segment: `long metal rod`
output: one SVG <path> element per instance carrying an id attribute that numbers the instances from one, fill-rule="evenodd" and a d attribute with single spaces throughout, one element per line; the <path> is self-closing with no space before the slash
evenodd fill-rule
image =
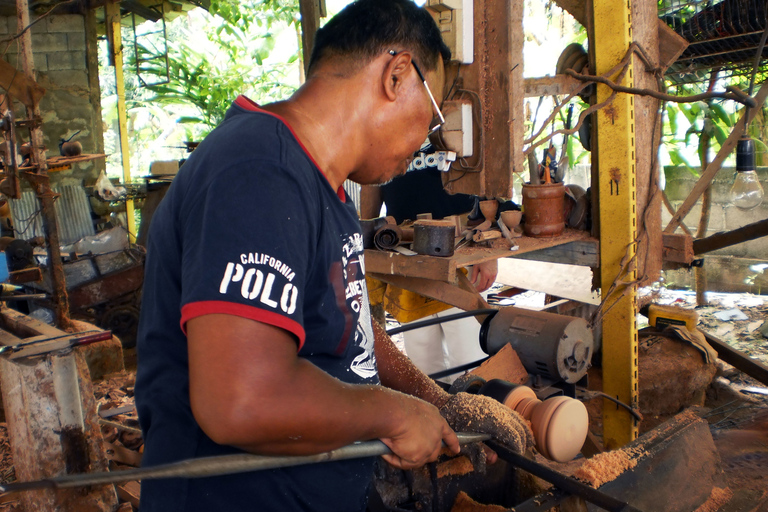
<path id="1" fill-rule="evenodd" d="M 499 457 L 512 465 L 530 473 L 549 482 L 562 491 L 578 496 L 591 503 L 610 512 L 641 512 L 637 509 L 618 499 L 608 495 L 583 483 L 518 454 L 502 445 L 492 441 L 487 441 L 488 447 L 495 451 Z"/>
<path id="2" fill-rule="evenodd" d="M 0 486 L 0 492 L 15 492 L 47 488 L 58 489 L 110 484 L 139 480 L 170 478 L 196 478 L 288 467 L 317 463 L 377 456 L 391 453 L 390 449 L 381 441 L 376 440 L 352 444 L 335 450 L 314 455 L 302 456 L 266 456 L 246 454 L 228 455 L 193 459 L 151 467 L 111 472 L 101 472 L 67 475 L 36 481 L 11 483 Z M 484 434 L 464 433 L 456 433 L 461 445 L 489 440 L 490 436 Z"/>

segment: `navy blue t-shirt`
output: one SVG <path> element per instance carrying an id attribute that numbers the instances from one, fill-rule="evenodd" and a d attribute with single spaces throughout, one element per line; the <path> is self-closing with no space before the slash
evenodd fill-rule
<path id="1" fill-rule="evenodd" d="M 138 343 L 138 367 L 135 398 L 145 439 L 144 467 L 199 457 L 239 453 L 237 448 L 215 444 L 197 425 L 190 408 L 187 344 L 184 328 L 189 319 L 207 314 L 224 313 L 251 319 L 283 328 L 295 337 L 299 355 L 345 383 L 379 383 L 373 348 L 373 335 L 364 276 L 363 245 L 355 206 L 342 190 L 334 190 L 283 119 L 259 109 L 254 103 L 242 96 L 236 100 L 222 124 L 204 140 L 185 163 L 153 217 L 149 236 Z M 150 480 L 142 482 L 142 512 L 203 511 L 363 511 L 374 459 L 368 458 L 209 478 Z M 256 338 L 253 343 L 269 343 Z"/>

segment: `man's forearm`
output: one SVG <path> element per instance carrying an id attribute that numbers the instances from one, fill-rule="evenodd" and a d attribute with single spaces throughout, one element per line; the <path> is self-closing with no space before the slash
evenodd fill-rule
<path id="1" fill-rule="evenodd" d="M 383 385 L 392 389 L 418 397 L 440 408 L 449 399 L 450 395 L 414 365 L 411 360 L 396 347 L 382 326 L 374 321 L 373 325 L 375 338 L 375 351 L 379 372 L 379 376 Z"/>

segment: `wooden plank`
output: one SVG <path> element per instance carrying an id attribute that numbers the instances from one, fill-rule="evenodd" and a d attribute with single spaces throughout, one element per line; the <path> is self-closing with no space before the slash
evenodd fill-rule
<path id="1" fill-rule="evenodd" d="M 663 242 L 663 257 L 664 261 L 688 264 L 692 263 L 694 257 L 693 240 L 692 236 L 684 234 L 674 234 L 664 233 L 662 238 Z"/>
<path id="2" fill-rule="evenodd" d="M 479 293 L 462 289 L 456 286 L 440 281 L 416 277 L 407 277 L 394 275 L 372 274 L 370 276 L 381 281 L 399 288 L 417 293 L 424 296 L 432 298 L 461 309 L 466 310 L 481 309 L 490 307 Z"/>
<path id="3" fill-rule="evenodd" d="M 688 214 L 719 171 L 724 161 L 735 149 L 739 139 L 744 132 L 745 123 L 750 122 L 754 117 L 758 109 L 748 109 L 748 119 L 745 119 L 744 113 L 744 109 L 741 108 L 742 115 L 740 119 L 734 126 L 731 133 L 727 139 L 722 145 L 716 156 L 703 172 L 693 189 L 674 215 L 664 230 L 665 233 L 674 233 Z M 755 98 L 758 105 L 763 105 L 768 97 L 768 81 L 761 86 L 761 87 Z"/>
<path id="4" fill-rule="evenodd" d="M 0 312 L 0 326 L 22 338 L 34 337 L 39 335 L 58 336 L 66 333 L 46 323 L 9 308 L 3 308 Z"/>
<path id="5" fill-rule="evenodd" d="M 140 485 L 138 481 L 134 481 L 114 486 L 116 487 L 117 494 L 120 499 L 129 503 L 133 507 L 138 510 L 140 505 Z"/>
<path id="6" fill-rule="evenodd" d="M 531 260 L 553 263 L 584 266 L 594 268 L 599 267 L 599 242 L 596 240 L 586 240 L 571 242 L 557 246 L 538 250 L 530 252 L 510 254 L 509 258 Z"/>
<path id="7" fill-rule="evenodd" d="M 592 272 L 588 267 L 557 264 L 545 262 L 521 260 L 516 258 L 499 259 L 498 273 L 496 281 L 502 284 L 528 290 L 533 290 L 564 298 L 578 301 L 583 303 L 600 304 L 600 294 L 592 291 Z"/>
<path id="8" fill-rule="evenodd" d="M 675 62 L 680 55 L 685 51 L 689 45 L 688 41 L 677 33 L 662 20 L 657 19 L 658 32 L 659 64 L 662 72 Z"/>
<path id="9" fill-rule="evenodd" d="M 365 250 L 365 259 L 366 271 L 374 273 L 427 278 L 452 283 L 456 282 L 456 269 L 462 267 L 510 256 L 517 256 L 521 254 L 557 246 L 576 241 L 583 242 L 596 249 L 597 243 L 587 232 L 573 229 L 566 229 L 559 237 L 545 238 L 520 237 L 514 240 L 519 245 L 517 250 L 511 251 L 507 248 L 490 248 L 464 247 L 458 250 L 453 256 L 448 258 L 418 255 L 408 256 L 399 253 L 370 250 Z"/>
<path id="10" fill-rule="evenodd" d="M 534 97 L 558 95 L 569 95 L 579 87 L 582 83 L 574 78 L 567 75 L 556 75 L 553 77 L 526 78 L 524 81 L 524 97 Z"/>
<path id="11" fill-rule="evenodd" d="M 702 254 L 758 238 L 768 236 L 768 219 L 756 222 L 728 232 L 720 232 L 705 238 L 695 240 L 692 244 L 693 253 L 697 255 Z"/>
<path id="12" fill-rule="evenodd" d="M 374 250 L 365 250 L 364 254 L 366 273 L 371 274 L 394 275 L 420 277 L 448 282 L 455 282 L 456 276 L 456 266 L 452 258 L 443 258 L 419 255 L 411 256 L 406 256 L 399 253 Z"/>

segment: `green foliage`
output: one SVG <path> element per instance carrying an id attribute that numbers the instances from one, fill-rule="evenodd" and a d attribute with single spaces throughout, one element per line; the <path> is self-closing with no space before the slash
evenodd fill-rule
<path id="1" fill-rule="evenodd" d="M 208 132 L 221 122 L 232 101 L 240 93 L 248 94 L 258 101 L 264 102 L 282 99 L 291 94 L 292 88 L 284 85 L 285 66 L 264 66 L 265 61 L 274 49 L 276 39 L 270 31 L 247 29 L 257 20 L 263 19 L 251 12 L 251 19 L 239 18 L 235 23 L 212 23 L 205 26 L 203 42 L 199 29 L 195 32 L 183 26 L 176 38 L 168 42 L 169 57 L 168 64 L 168 83 L 146 86 L 154 94 L 148 99 L 161 105 L 191 105 L 197 109 L 198 115 L 180 116 L 177 122 L 201 124 L 204 132 Z M 166 72 L 164 61 L 153 60 L 145 63 L 141 73 L 163 78 Z M 153 55 L 153 48 L 141 44 L 137 49 L 140 57 Z M 287 65 L 295 61 L 298 55 L 294 54 L 288 60 Z M 274 26 L 277 18 L 270 18 L 270 25 Z"/>
<path id="2" fill-rule="evenodd" d="M 128 133 L 131 156 L 130 166 L 133 176 L 146 174 L 153 160 L 177 160 L 186 157 L 184 141 L 199 141 L 221 122 L 232 101 L 240 94 L 244 94 L 260 104 L 287 98 L 298 85 L 298 5 L 296 0 L 271 0 L 238 2 L 234 0 L 214 0 L 215 16 L 201 9 L 195 9 L 167 24 L 168 67 L 166 72 L 164 32 L 150 25 L 137 27 L 137 33 L 143 34 L 134 42 L 134 33 L 129 27 L 123 29 L 125 94 L 128 117 Z M 100 44 L 100 75 L 106 152 L 117 156 L 107 159 L 108 172 L 113 175 L 121 173 L 116 105 L 117 101 L 113 68 L 108 66 L 106 44 Z M 137 72 L 137 55 L 142 80 L 151 85 L 143 88 Z"/>

